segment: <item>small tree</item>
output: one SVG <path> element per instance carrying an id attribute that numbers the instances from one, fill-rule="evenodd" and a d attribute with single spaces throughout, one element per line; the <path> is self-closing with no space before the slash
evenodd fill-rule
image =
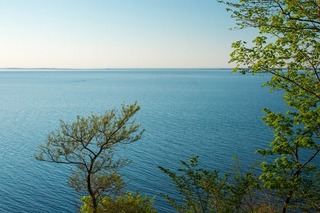
<path id="1" fill-rule="evenodd" d="M 189 162 L 180 161 L 183 167 L 179 169 L 175 172 L 160 166 L 160 170 L 169 176 L 171 180 L 175 184 L 176 190 L 179 194 L 181 198 L 173 198 L 166 194 L 163 194 L 172 207 L 174 207 L 177 211 L 182 213 L 189 212 L 207 213 L 212 212 L 255 212 L 264 207 L 258 197 L 262 198 L 262 194 L 259 189 L 258 180 L 252 171 L 242 173 L 239 166 L 235 167 L 235 170 L 233 174 L 229 173 L 222 175 L 216 170 L 209 170 L 198 167 L 198 157 L 189 158 Z"/>
<path id="2" fill-rule="evenodd" d="M 49 135 L 45 145 L 40 145 L 40 152 L 35 156 L 37 160 L 64 164 L 75 165 L 72 169 L 73 173 L 69 180 L 69 185 L 79 192 L 87 192 L 91 199 L 93 212 L 97 211 L 99 201 L 103 195 L 111 195 L 116 193 L 123 188 L 124 183 L 121 175 L 118 174 L 118 169 L 127 164 L 127 160 L 122 158 L 114 159 L 113 153 L 116 146 L 122 144 L 128 144 L 136 141 L 140 139 L 144 130 L 139 130 L 140 124 L 135 124 L 135 121 L 130 118 L 140 109 L 136 102 L 128 106 L 122 105 L 122 109 L 119 113 L 115 109 L 108 111 L 102 115 L 91 115 L 87 117 L 77 117 L 76 121 L 72 123 L 68 123 L 61 121 L 60 128 Z"/>
<path id="3" fill-rule="evenodd" d="M 268 109 L 264 110 L 266 114 L 264 120 L 268 126 L 274 129 L 274 138 L 269 149 L 261 149 L 257 151 L 264 156 L 274 155 L 273 159 L 262 163 L 262 173 L 260 177 L 265 187 L 273 191 L 283 204 L 281 212 L 286 212 L 288 208 L 297 208 L 301 210 L 320 210 L 320 183 L 319 174 L 320 164 L 319 160 L 320 144 L 320 36 L 320 0 L 241 0 L 237 3 L 233 2 L 227 2 L 228 10 L 232 11 L 232 17 L 236 19 L 239 28 L 253 27 L 259 30 L 259 34 L 250 45 L 245 41 L 238 41 L 232 44 L 234 50 L 231 55 L 231 62 L 237 62 L 234 71 L 256 73 L 271 73 L 271 80 L 265 84 L 273 90 L 282 90 L 285 103 L 290 109 L 285 113 L 275 113 Z"/>

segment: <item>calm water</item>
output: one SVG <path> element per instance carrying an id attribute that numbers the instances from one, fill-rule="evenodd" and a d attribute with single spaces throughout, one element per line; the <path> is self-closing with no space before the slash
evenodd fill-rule
<path id="1" fill-rule="evenodd" d="M 69 71 L 2 71 L 0 73 L 0 144 L 0 157 L 1 167 L 0 178 L 0 212 L 75 212 L 79 195 L 68 186 L 66 181 L 70 173 L 66 166 L 40 162 L 34 159 L 33 154 L 37 151 L 36 146 L 44 142 L 48 133 L 58 127 L 60 119 L 71 121 L 78 115 L 88 115 L 92 113 L 102 113 L 111 108 L 118 107 L 123 103 L 129 104 L 137 100 L 141 108 L 136 118 L 146 130 L 143 139 L 120 150 L 118 154 L 134 161 L 123 171 L 126 178 L 131 180 L 128 189 L 146 194 L 157 195 L 155 205 L 160 212 L 171 212 L 170 208 L 161 196 L 161 192 L 172 194 L 167 177 L 156 168 L 160 165 L 170 168 L 177 168 L 179 160 L 187 160 L 190 156 L 200 155 L 200 164 L 207 168 L 214 168 L 224 171 L 231 167 L 233 155 L 238 155 L 241 163 L 250 163 L 259 157 L 253 153 L 256 148 L 267 145 L 272 137 L 272 132 L 261 123 L 262 107 L 269 107 L 275 110 L 282 110 L 282 102 L 279 94 L 270 94 L 268 89 L 260 87 L 269 77 L 234 74 L 229 70 L 147 70 Z"/>

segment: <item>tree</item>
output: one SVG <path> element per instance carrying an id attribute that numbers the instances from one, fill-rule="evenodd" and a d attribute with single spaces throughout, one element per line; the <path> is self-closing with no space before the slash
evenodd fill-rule
<path id="1" fill-rule="evenodd" d="M 271 74 L 271 78 L 265 85 L 270 87 L 272 91 L 279 90 L 283 92 L 283 98 L 289 110 L 285 113 L 281 112 L 277 113 L 273 112 L 269 109 L 264 109 L 266 114 L 264 118 L 265 124 L 274 129 L 274 138 L 269 149 L 261 149 L 257 151 L 264 156 L 274 156 L 269 160 L 261 163 L 262 171 L 260 178 L 266 188 L 271 190 L 282 203 L 282 212 L 286 212 L 290 208 L 297 208 L 301 210 L 320 210 L 320 182 L 319 173 L 320 161 L 319 157 L 320 147 L 320 74 L 319 70 L 320 64 L 320 1 L 316 0 L 240 0 L 240 3 L 226 2 L 228 10 L 232 12 L 232 17 L 236 19 L 238 28 L 252 27 L 259 30 L 259 35 L 249 44 L 245 41 L 237 41 L 232 44 L 234 50 L 231 54 L 231 62 L 236 62 L 235 72 L 248 73 L 266 73 Z"/>
<path id="2" fill-rule="evenodd" d="M 113 195 L 120 191 L 124 185 L 122 177 L 118 172 L 118 169 L 126 165 L 129 162 L 123 158 L 114 158 L 114 149 L 119 145 L 132 143 L 140 139 L 144 130 L 139 130 L 140 124 L 136 124 L 131 118 L 140 108 L 136 103 L 127 106 L 123 105 L 120 113 L 114 109 L 109 111 L 102 115 L 91 115 L 87 117 L 77 117 L 76 121 L 72 123 L 68 123 L 61 121 L 60 128 L 49 134 L 46 144 L 40 146 L 40 152 L 35 156 L 37 160 L 65 164 L 73 165 L 72 174 L 68 182 L 77 192 L 87 192 L 91 200 L 93 212 L 97 211 L 99 200 L 106 195 Z"/>
<path id="3" fill-rule="evenodd" d="M 266 207 L 262 205 L 261 199 L 255 199 L 262 196 L 258 183 L 258 180 L 252 170 L 248 172 L 243 173 L 238 165 L 235 167 L 234 174 L 228 173 L 222 175 L 216 170 L 209 170 L 198 167 L 198 156 L 189 159 L 189 162 L 181 161 L 180 162 L 183 167 L 179 169 L 175 172 L 160 166 L 159 169 L 169 176 L 171 180 L 175 184 L 176 190 L 180 196 L 180 198 L 173 198 L 166 194 L 163 194 L 172 207 L 174 207 L 177 211 L 182 213 L 189 212 L 207 213 L 212 212 L 256 212 Z"/>

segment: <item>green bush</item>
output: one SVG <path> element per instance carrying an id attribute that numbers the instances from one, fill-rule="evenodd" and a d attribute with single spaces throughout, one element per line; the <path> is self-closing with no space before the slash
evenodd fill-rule
<path id="1" fill-rule="evenodd" d="M 132 193 L 127 191 L 127 192 L 122 195 L 115 198 L 114 198 L 110 196 L 104 196 L 100 202 L 98 203 L 98 207 L 97 212 L 100 213 L 108 212 L 109 213 L 154 213 L 158 212 L 153 208 L 153 202 L 154 198 L 150 198 L 147 196 L 143 196 L 137 193 L 137 194 Z M 83 204 L 80 210 L 83 213 L 93 213 L 93 208 L 91 198 L 90 196 L 85 196 L 80 199 L 83 203 Z"/>

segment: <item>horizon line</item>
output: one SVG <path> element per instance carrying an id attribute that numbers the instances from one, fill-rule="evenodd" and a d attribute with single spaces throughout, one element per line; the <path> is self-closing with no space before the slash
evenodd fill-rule
<path id="1" fill-rule="evenodd" d="M 115 68 L 108 67 L 104 68 L 72 68 L 54 67 L 28 67 L 5 67 L 1 68 L 0 66 L 0 70 L 9 69 L 15 70 L 22 69 L 28 69 L 41 70 L 39 69 L 48 70 L 118 70 L 141 69 L 139 70 L 146 69 L 207 69 L 205 70 L 212 69 L 232 69 L 235 67 L 190 67 L 186 68 L 182 67 L 174 67 L 176 68 L 168 67 L 158 67 L 150 68 L 146 67 L 142 68 L 137 67 L 127 68 L 129 67 L 123 68 L 119 67 Z"/>

